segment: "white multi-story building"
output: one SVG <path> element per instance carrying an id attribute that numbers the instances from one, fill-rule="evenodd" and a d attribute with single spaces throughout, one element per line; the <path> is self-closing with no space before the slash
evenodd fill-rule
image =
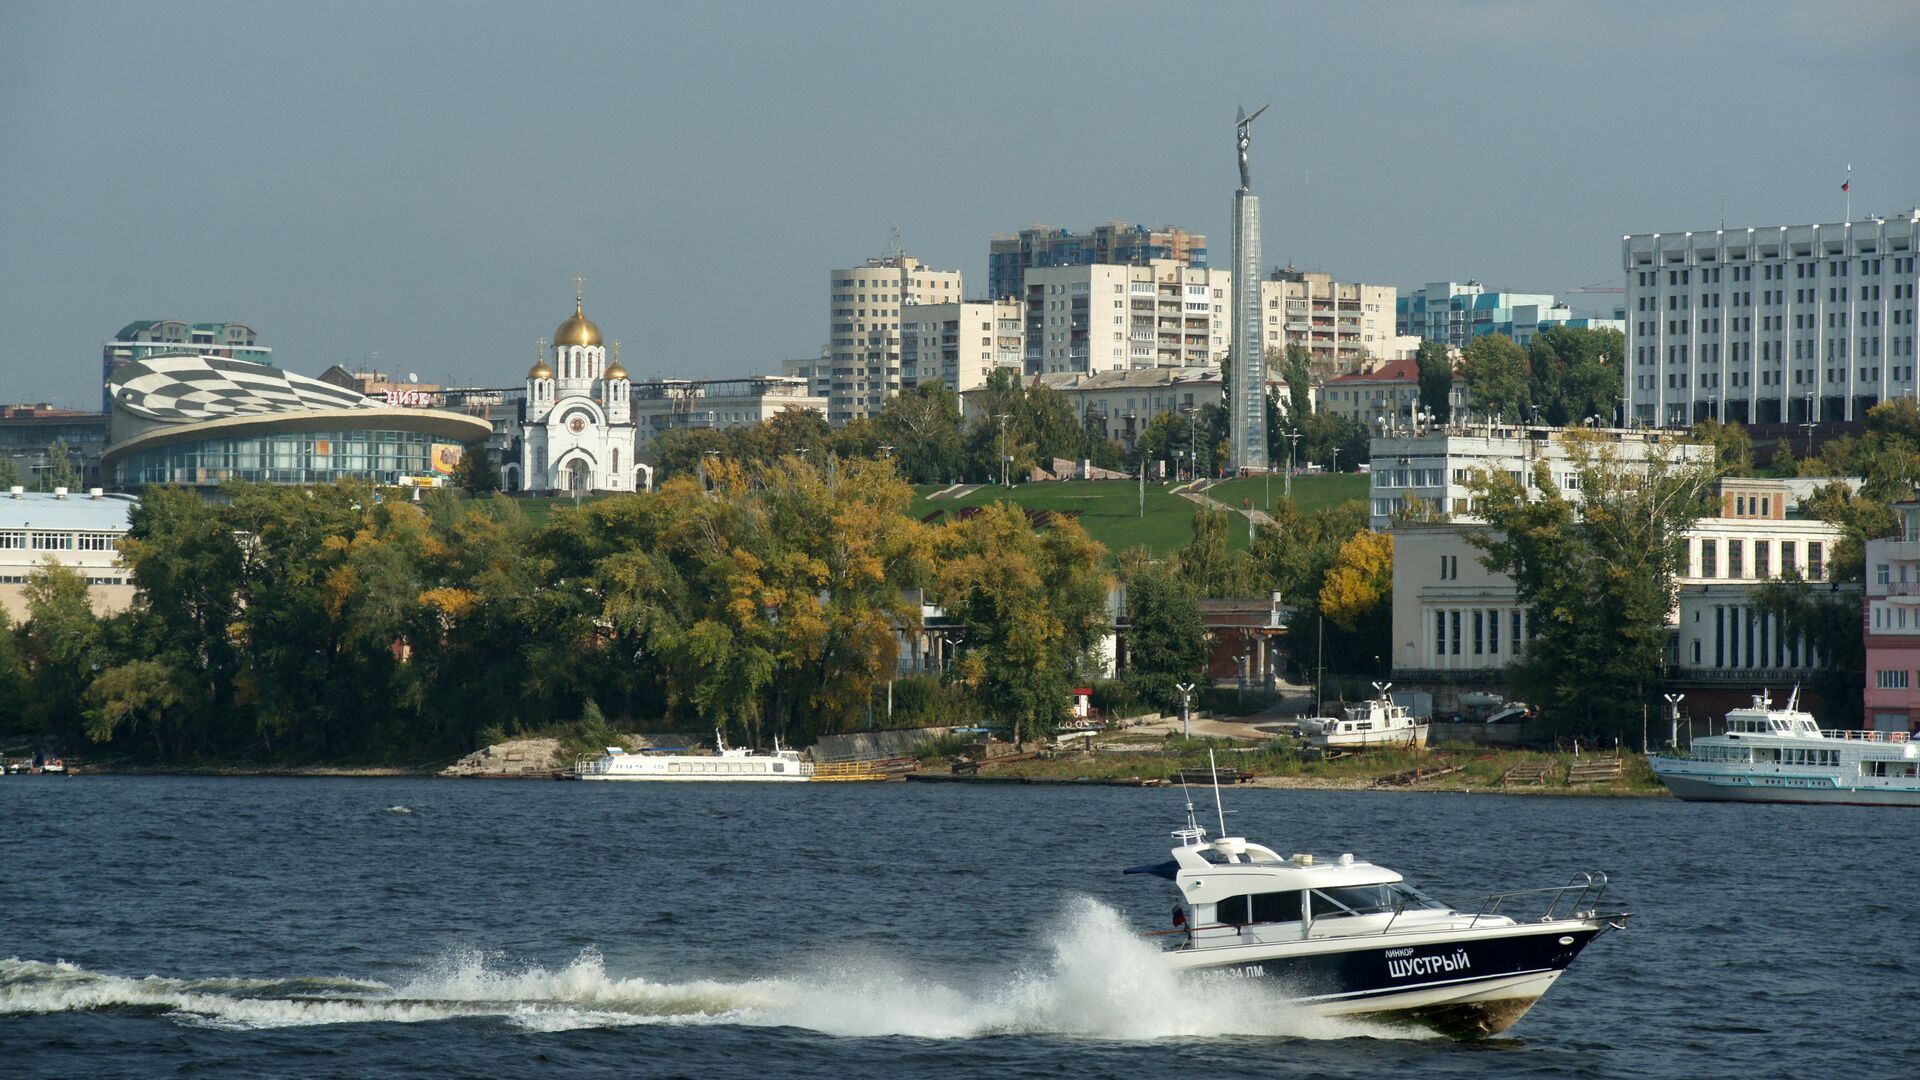
<path id="1" fill-rule="evenodd" d="M 105 495 L 98 487 L 83 494 L 58 487 L 51 493 L 27 492 L 16 486 L 0 497 L 0 606 L 16 625 L 28 618 L 25 589 L 31 575 L 50 561 L 82 573 L 89 585 L 89 598 L 97 615 L 127 610 L 136 592 L 129 572 L 120 562 L 116 546 L 129 530 L 129 514 L 136 501 L 125 495 Z"/>
<path id="2" fill-rule="evenodd" d="M 1300 345 L 1310 350 L 1312 369 L 1321 379 L 1358 370 L 1369 360 L 1395 360 L 1404 349 L 1395 330 L 1396 286 L 1335 282 L 1329 274 L 1288 269 L 1275 269 L 1267 280 L 1261 282 L 1263 349 L 1269 356 L 1282 353 L 1287 345 Z"/>
<path id="3" fill-rule="evenodd" d="M 1231 273 L 1187 264 L 1174 260 L 1154 260 L 1143 265 L 1101 264 L 1030 268 L 1025 272 L 1026 374 L 1081 373 L 1161 367 L 1218 367 L 1228 354 L 1231 323 Z"/>
<path id="4" fill-rule="evenodd" d="M 826 414 L 829 399 L 813 393 L 806 378 L 784 375 L 761 375 L 729 380 L 665 380 L 632 384 L 631 400 L 637 451 L 643 453 L 655 437 L 669 430 L 688 429 L 720 430 L 761 423 L 793 409 Z"/>
<path id="5" fill-rule="evenodd" d="M 1701 418 L 1752 423 L 1859 420 L 1875 402 L 1916 393 L 1915 364 L 1916 250 L 1920 245 L 1920 209 L 1898 218 L 1824 224 L 1626 235 L 1621 242 L 1627 292 L 1627 360 L 1624 375 L 1625 406 L 1634 423 L 1687 427 Z"/>
<path id="6" fill-rule="evenodd" d="M 864 266 L 830 271 L 829 419 L 835 426 L 854 419 L 875 417 L 902 385 L 902 309 L 908 305 L 956 303 L 962 299 L 962 279 L 959 271 L 934 271 L 907 255 L 869 259 Z"/>
<path id="7" fill-rule="evenodd" d="M 1021 302 L 1014 300 L 911 305 L 902 308 L 902 384 L 907 388 L 926 381 L 942 380 L 958 394 L 984 384 L 995 368 L 1007 368 L 1017 375 L 1022 372 L 1024 355 L 1024 322 Z"/>
<path id="8" fill-rule="evenodd" d="M 1038 376 L 1037 381 L 1059 392 L 1085 424 L 1091 422 L 1107 437 L 1130 449 L 1156 416 L 1170 412 L 1183 413 L 1223 402 L 1220 370 L 1216 368 L 1164 368 L 1087 373 L 1067 372 Z M 973 421 L 982 416 L 976 391 L 961 394 L 963 416 Z"/>
<path id="9" fill-rule="evenodd" d="M 1458 521 L 1473 520 L 1469 480 L 1476 469 L 1505 473 L 1526 484 L 1537 461 L 1547 461 L 1552 481 L 1563 493 L 1578 491 L 1578 469 L 1568 445 L 1568 429 L 1482 423 L 1408 426 L 1403 418 L 1371 441 L 1370 524 L 1373 529 L 1386 529 L 1411 498 Z M 1663 457 L 1677 464 L 1712 460 L 1712 446 L 1682 441 L 1657 431 L 1579 427 L 1577 436 L 1595 440 L 1621 462 L 1634 463 Z"/>
<path id="10" fill-rule="evenodd" d="M 1699 520 L 1686 534 L 1688 564 L 1679 578 L 1677 604 L 1668 619 L 1675 631 L 1671 661 L 1687 677 L 1714 679 L 1758 678 L 1764 673 L 1807 674 L 1821 661 L 1816 652 L 1757 610 L 1753 589 L 1792 570 L 1808 582 L 1824 582 L 1839 529 L 1822 521 L 1785 518 L 1789 491 L 1775 480 L 1728 480 L 1722 482 L 1719 515 Z M 1397 673 L 1497 671 L 1513 660 L 1533 633 L 1531 618 L 1511 579 L 1482 565 L 1483 552 L 1468 539 L 1487 530 L 1484 523 L 1407 524 L 1394 529 L 1393 666 Z"/>

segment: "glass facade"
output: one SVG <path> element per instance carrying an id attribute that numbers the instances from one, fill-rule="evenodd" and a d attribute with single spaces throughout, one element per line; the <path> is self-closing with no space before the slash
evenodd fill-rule
<path id="1" fill-rule="evenodd" d="M 215 485 L 230 480 L 294 484 L 325 483 L 340 479 L 368 480 L 384 484 L 397 484 L 402 476 L 433 476 L 433 448 L 451 440 L 422 433 L 372 430 L 303 433 L 263 434 L 187 441 L 145 449 L 130 454 L 112 466 L 115 483 L 126 486 L 154 484 Z"/>

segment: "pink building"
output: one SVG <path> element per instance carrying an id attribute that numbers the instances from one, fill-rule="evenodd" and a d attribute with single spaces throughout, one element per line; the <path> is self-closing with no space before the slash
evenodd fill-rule
<path id="1" fill-rule="evenodd" d="M 1865 722 L 1871 729 L 1907 732 L 1920 730 L 1920 501 L 1894 504 L 1902 522 L 1902 537 L 1868 541 L 1865 552 L 1866 574 L 1865 649 L 1866 653 Z"/>

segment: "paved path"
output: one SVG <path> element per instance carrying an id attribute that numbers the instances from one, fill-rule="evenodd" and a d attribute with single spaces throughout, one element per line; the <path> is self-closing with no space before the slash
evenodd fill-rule
<path id="1" fill-rule="evenodd" d="M 956 484 L 928 495 L 928 500 L 941 499 L 955 499 L 962 498 L 980 489 L 984 485 L 974 484 Z"/>
<path id="2" fill-rule="evenodd" d="M 1257 525 L 1269 525 L 1273 523 L 1272 517 L 1265 510 L 1236 507 L 1203 494 L 1204 490 L 1211 485 L 1212 481 L 1199 481 L 1181 488 L 1174 489 L 1174 493 L 1194 503 L 1211 509 L 1228 511 L 1248 518 Z"/>

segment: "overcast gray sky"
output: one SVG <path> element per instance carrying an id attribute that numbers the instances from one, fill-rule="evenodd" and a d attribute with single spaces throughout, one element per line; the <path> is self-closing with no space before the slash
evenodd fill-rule
<path id="1" fill-rule="evenodd" d="M 469 384 L 517 384 L 542 338 L 570 312 L 572 273 L 587 274 L 587 307 L 636 377 L 742 374 L 816 352 L 827 335 L 827 271 L 884 253 L 897 224 L 907 251 L 984 289 L 987 236 L 1037 222 L 1080 228 L 1112 218 L 1206 231 L 1217 265 L 1226 265 L 1235 105 L 1274 104 L 1256 128 L 1251 173 L 1263 202 L 1265 258 L 1404 288 L 1448 278 L 1535 292 L 1618 283 L 1621 233 L 1715 227 L 1740 226 L 1839 220 L 1844 166 L 1853 164 L 1855 214 L 1906 212 L 1920 202 L 1920 3 L 1042 3 L 372 4 L 0 2 L 0 399 L 97 403 L 100 342 L 134 318 L 249 322 L 284 366 L 308 374 L 376 352 L 383 368 Z"/>

